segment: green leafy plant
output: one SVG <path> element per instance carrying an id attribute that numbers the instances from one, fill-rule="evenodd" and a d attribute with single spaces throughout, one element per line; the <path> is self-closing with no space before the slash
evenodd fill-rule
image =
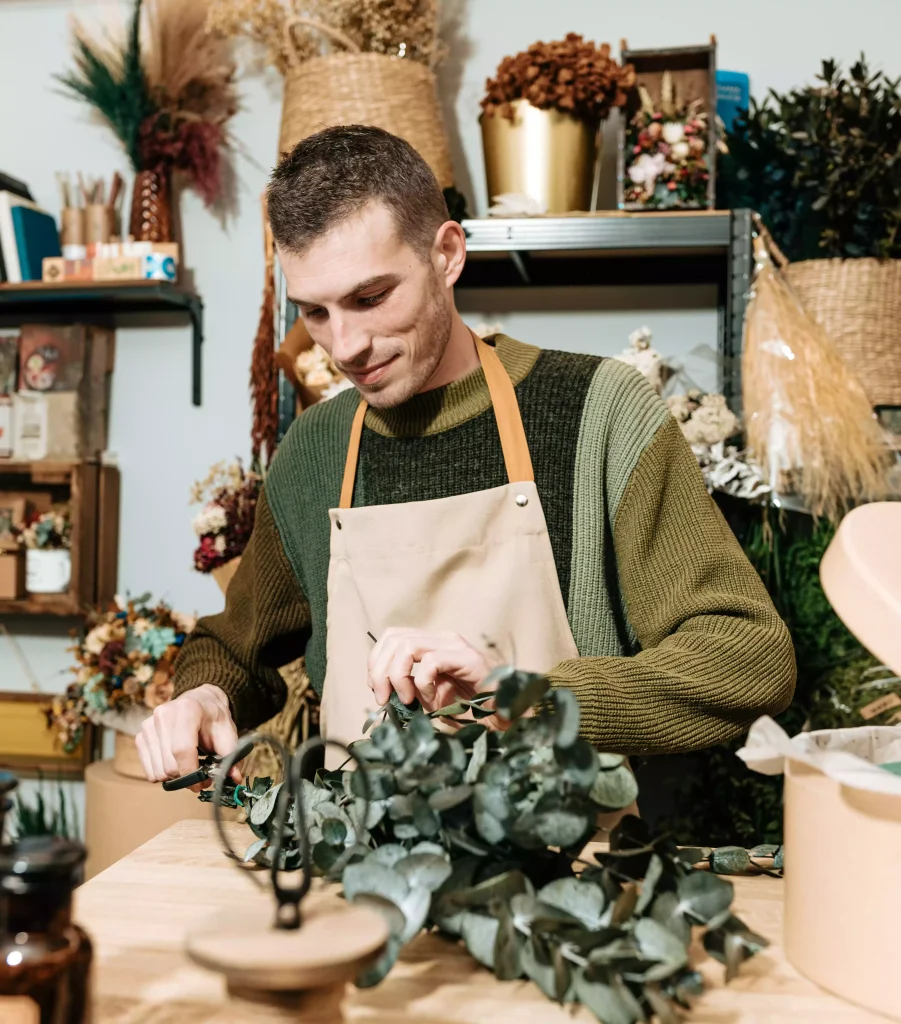
<path id="1" fill-rule="evenodd" d="M 739 117 L 725 137 L 729 152 L 721 158 L 717 205 L 725 208 L 750 207 L 758 211 L 790 261 L 829 257 L 901 257 L 901 97 L 899 81 L 870 70 L 863 56 L 845 75 L 834 61 L 824 61 L 817 84 L 782 94 L 771 91 L 761 104 L 753 100 L 746 115 Z"/>
<path id="2" fill-rule="evenodd" d="M 719 498 L 729 523 L 764 583 L 793 640 L 799 674 L 793 703 L 776 719 L 792 736 L 804 728 L 821 729 L 865 724 L 858 709 L 893 686 L 891 674 L 877 672 L 878 664 L 834 613 L 819 581 L 819 566 L 836 528 L 825 520 L 814 521 L 806 514 L 791 512 L 779 514 L 741 501 Z M 745 743 L 743 736 L 689 756 L 689 769 L 681 777 L 674 814 L 660 822 L 682 842 L 720 844 L 782 843 L 782 777 L 750 773 L 734 752 Z"/>
<path id="3" fill-rule="evenodd" d="M 705 928 L 704 947 L 734 975 L 741 962 L 767 944 L 731 913 L 733 886 L 715 873 L 691 869 L 699 859 L 714 868 L 714 851 L 680 851 L 670 836 L 652 837 L 646 823 L 629 815 L 610 833 L 610 851 L 585 853 L 599 814 L 628 807 L 638 794 L 636 780 L 620 755 L 599 753 L 579 736 L 579 707 L 568 689 L 550 691 L 546 678 L 505 668 L 492 675 L 497 689 L 427 716 L 417 707 L 402 714 L 391 704 L 385 707 L 385 719 L 351 749 L 362 765 L 359 771 L 319 771 L 314 781 L 302 780 L 302 816 L 292 804 L 285 810 L 281 785 L 260 779 L 237 792 L 256 838 L 244 859 L 293 869 L 303 861 L 298 831 L 301 819 L 316 871 L 342 881 L 345 898 L 381 910 L 392 933 L 385 955 L 357 984 L 375 985 L 388 973 L 404 944 L 428 926 L 462 942 L 475 959 L 505 980 L 527 977 L 558 1003 L 582 1003 L 606 1024 L 629 1024 L 655 1015 L 668 1022 L 702 990 L 702 979 L 689 965 L 688 949 L 694 927 Z M 467 722 L 451 733 L 439 732 L 431 719 L 466 712 L 476 718 L 494 713 L 512 723 L 505 732 L 489 731 L 479 720 Z M 743 860 L 719 857 L 716 864 L 754 870 L 754 860 L 742 850 Z"/>
<path id="4" fill-rule="evenodd" d="M 57 780 L 55 798 L 52 802 L 45 800 L 42 778 L 33 805 L 25 801 L 20 791 L 15 795 L 15 811 L 13 826 L 18 838 L 33 836 L 55 836 L 68 839 L 78 839 L 78 827 L 73 807 L 71 808 L 62 782 Z"/>

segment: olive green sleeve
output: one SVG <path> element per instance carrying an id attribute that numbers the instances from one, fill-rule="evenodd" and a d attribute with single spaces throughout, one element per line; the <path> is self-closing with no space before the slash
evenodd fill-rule
<path id="1" fill-rule="evenodd" d="M 734 737 L 759 715 L 779 713 L 791 702 L 796 673 L 792 642 L 763 585 L 705 487 L 698 465 L 675 420 L 667 416 L 635 463 L 611 526 L 616 569 L 628 622 L 640 649 L 633 656 L 585 657 L 560 663 L 550 674 L 552 685 L 571 688 L 581 708 L 583 735 L 600 748 L 623 753 L 664 753 L 702 748 Z"/>
<path id="2" fill-rule="evenodd" d="M 227 591 L 225 609 L 222 613 L 200 619 L 194 631 L 186 642 L 177 662 L 174 684 L 175 696 L 207 683 L 220 687 L 228 696 L 235 721 L 240 731 L 251 729 L 275 715 L 285 705 L 286 687 L 277 669 L 303 655 L 309 635 L 310 609 L 286 557 L 264 490 L 258 502 L 253 533 Z"/>

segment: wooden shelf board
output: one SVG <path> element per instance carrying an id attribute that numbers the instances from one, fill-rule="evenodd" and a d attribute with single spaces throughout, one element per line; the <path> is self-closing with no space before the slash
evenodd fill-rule
<path id="1" fill-rule="evenodd" d="M 74 617 L 82 614 L 78 601 L 70 594 L 41 595 L 35 594 L 19 600 L 0 600 L 0 615 L 42 615 L 64 617 Z"/>
<path id="2" fill-rule="evenodd" d="M 24 460 L 0 459 L 0 476 L 7 475 L 23 475 L 32 477 L 36 482 L 53 483 L 66 483 L 81 462 L 70 460 Z"/>

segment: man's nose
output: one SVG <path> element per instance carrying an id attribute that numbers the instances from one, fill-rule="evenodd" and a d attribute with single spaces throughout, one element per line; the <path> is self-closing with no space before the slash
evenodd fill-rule
<path id="1" fill-rule="evenodd" d="M 333 315 L 330 322 L 331 332 L 331 358 L 340 365 L 351 365 L 361 362 L 370 347 L 370 343 L 368 335 L 352 322 L 352 318 L 345 316 Z"/>

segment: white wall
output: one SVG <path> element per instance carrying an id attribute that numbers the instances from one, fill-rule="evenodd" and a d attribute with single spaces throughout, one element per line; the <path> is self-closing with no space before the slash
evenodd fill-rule
<path id="1" fill-rule="evenodd" d="M 279 113 L 278 83 L 272 77 L 242 79 L 243 109 L 233 123 L 233 134 L 250 157 L 238 156 L 238 212 L 223 225 L 191 194 L 181 202 L 186 259 L 205 304 L 202 408 L 190 405 L 190 333 L 187 326 L 120 331 L 111 424 L 111 448 L 119 455 L 122 475 L 120 590 L 163 595 L 182 610 L 213 611 L 221 604 L 214 582 L 193 572 L 188 488 L 214 461 L 248 453 L 249 414 L 247 384 L 251 344 L 259 310 L 262 267 L 258 199 L 276 148 Z M 451 53 L 440 76 L 448 126 L 453 143 L 458 182 L 478 213 L 486 209 L 477 114 L 484 82 L 501 58 L 539 39 L 552 39 L 572 30 L 617 46 L 624 35 L 634 47 L 693 44 L 717 33 L 720 67 L 750 72 L 754 94 L 811 80 L 824 56 L 849 62 L 864 50 L 875 65 L 900 73 L 895 45 L 901 31 L 901 5 L 895 0 L 821 1 L 814 7 L 800 0 L 760 0 L 752 6 L 709 0 L 646 0 L 641 6 L 580 0 L 447 0 L 445 10 Z M 51 77 L 69 66 L 69 18 L 75 14 L 90 26 L 122 16 L 119 0 L 0 0 L 0 168 L 28 181 L 39 201 L 54 212 L 59 207 L 53 172 L 61 169 L 109 176 L 115 168 L 126 174 L 127 165 L 109 131 L 91 121 L 85 109 L 62 95 Z M 662 350 L 682 357 L 697 345 L 716 345 L 716 320 L 710 288 L 687 289 L 675 295 L 638 287 L 613 293 L 608 289 L 587 289 L 578 312 L 565 312 L 566 295 L 546 294 L 546 311 L 535 310 L 535 299 L 504 292 L 482 300 L 465 296 L 470 321 L 502 319 L 507 330 L 529 341 L 605 353 L 619 351 L 633 327 L 649 323 Z M 58 690 L 65 677 L 67 636 L 55 627 L 20 621 L 8 624 L 20 637 L 43 690 Z M 0 637 L 0 689 L 25 687 L 28 683 Z M 712 367 L 696 363 L 696 376 L 711 381 Z"/>

